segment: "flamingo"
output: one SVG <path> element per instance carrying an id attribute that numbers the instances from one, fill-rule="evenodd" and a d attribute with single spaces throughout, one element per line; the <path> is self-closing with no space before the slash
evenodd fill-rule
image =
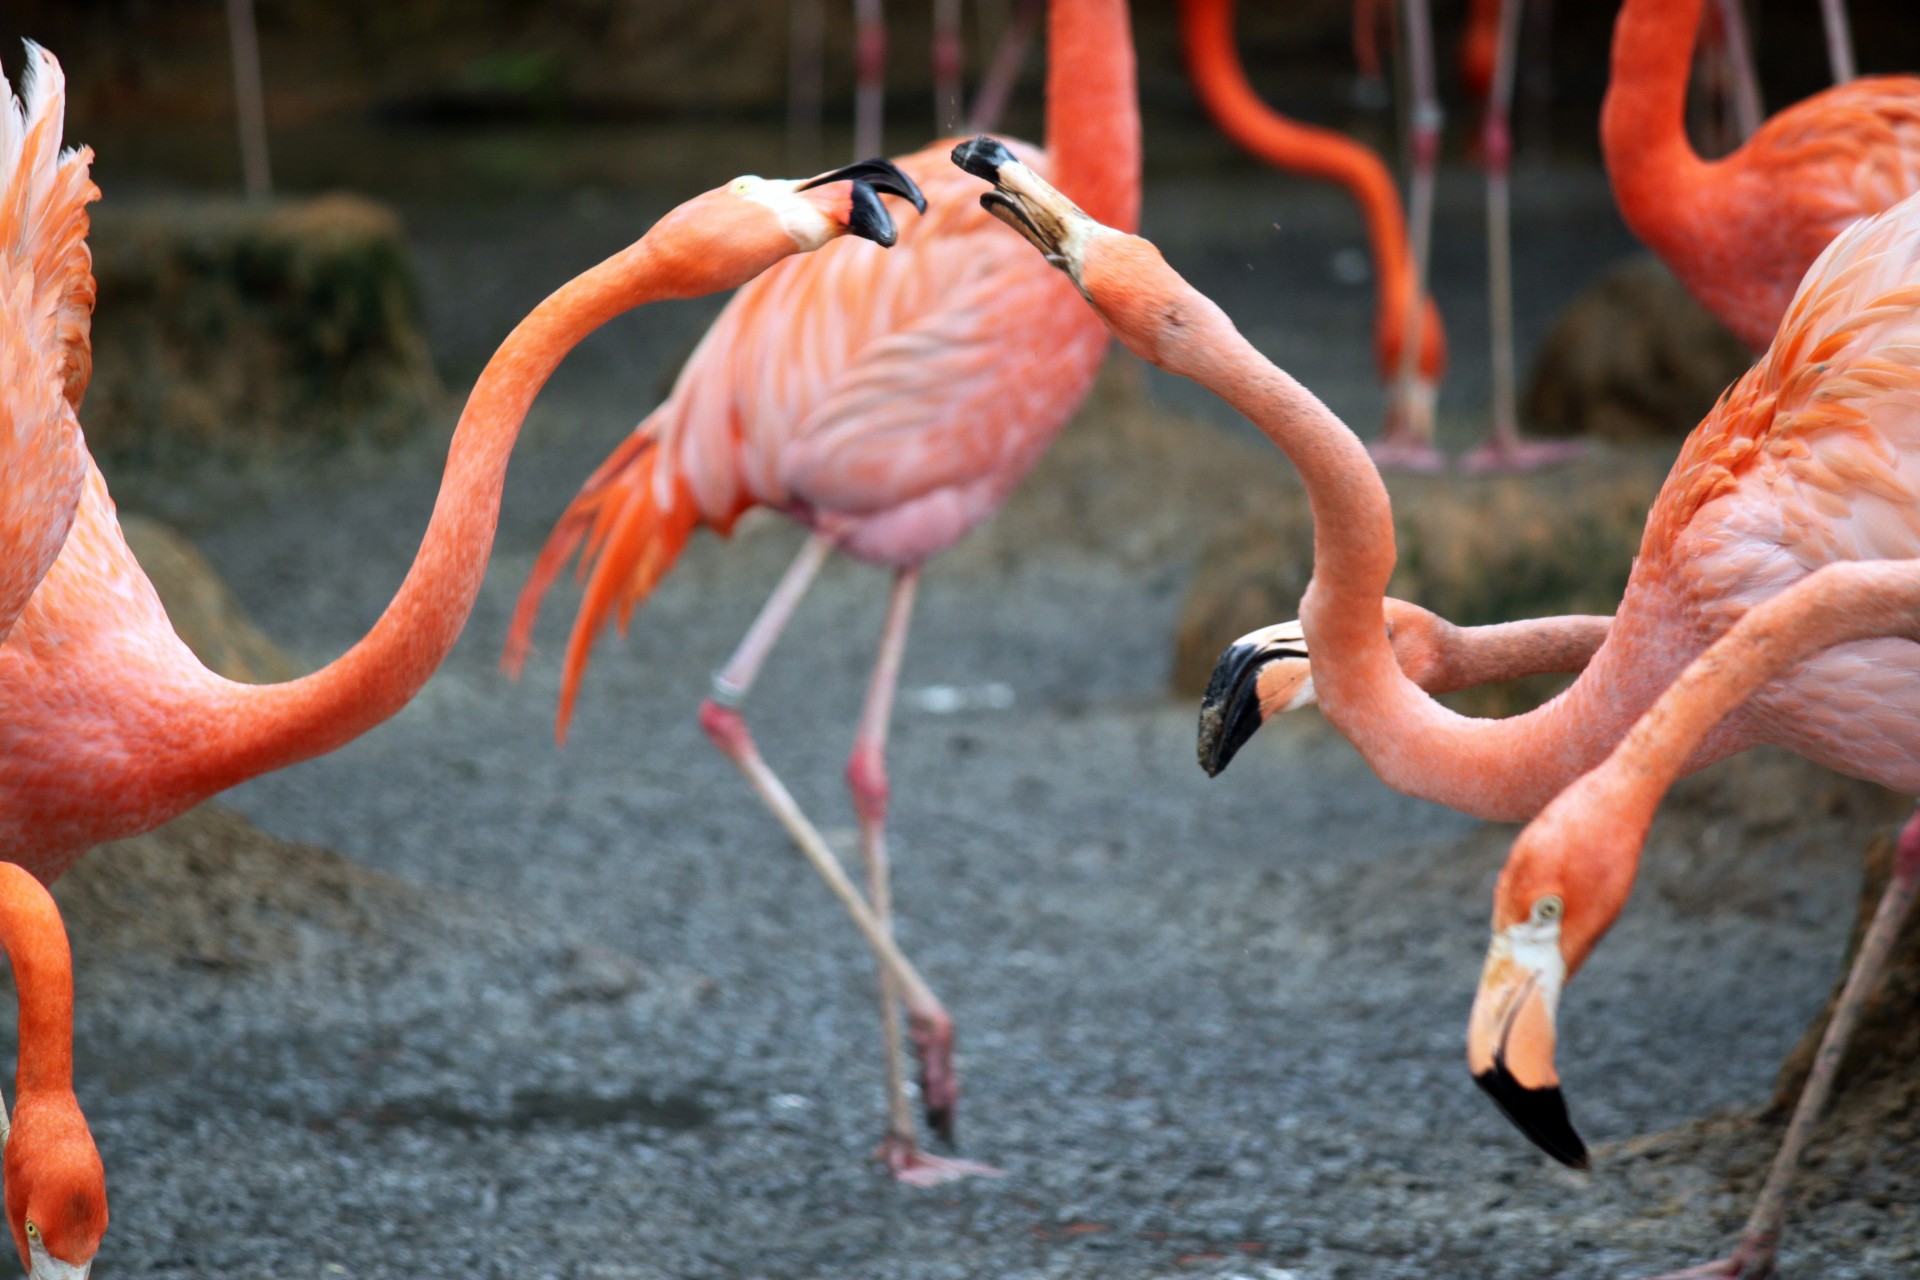
<path id="1" fill-rule="evenodd" d="M 1336 131 L 1291 121 L 1268 108 L 1249 83 L 1235 47 L 1233 27 L 1236 0 L 1182 0 L 1181 19 L 1189 75 L 1205 107 L 1223 132 L 1261 160 L 1283 169 L 1336 182 L 1352 194 L 1366 224 L 1375 264 L 1376 307 L 1374 345 L 1380 378 L 1390 389 L 1386 424 L 1373 449 L 1383 463 L 1424 470 L 1439 470 L 1445 463 L 1432 444 L 1434 403 L 1447 358 L 1444 327 L 1431 295 L 1418 294 L 1405 219 L 1393 178 L 1376 152 Z M 1410 363 L 1401 358 L 1409 333 L 1416 335 L 1417 355 Z M 1422 314 L 1414 324 L 1407 317 L 1418 295 Z"/>
<path id="2" fill-rule="evenodd" d="M 1386 492 L 1358 440 L 1308 391 L 1262 358 L 1219 309 L 1169 268 L 1148 242 L 1098 224 L 989 138 L 957 147 L 955 161 L 996 183 L 987 204 L 1068 272 L 1116 337 L 1142 357 L 1218 392 L 1280 445 L 1304 476 L 1320 537 L 1300 623 L 1316 654 L 1315 689 L 1329 715 L 1391 786 L 1487 817 L 1528 818 L 1604 759 L 1688 667 L 1719 679 L 1721 653 L 1693 663 L 1743 618 L 1805 611 L 1815 576 L 1869 572 L 1920 553 L 1920 197 L 1847 230 L 1814 262 L 1769 350 L 1694 431 L 1655 503 L 1622 606 L 1592 660 L 1569 691 L 1537 711 L 1502 721 L 1471 721 L 1440 709 L 1401 671 L 1382 622 L 1394 547 Z M 1658 794 L 1674 777 L 1759 743 L 1777 743 L 1832 769 L 1912 793 L 1920 791 L 1920 658 L 1908 644 L 1881 640 L 1778 661 L 1667 743 L 1655 766 L 1638 746 L 1603 776 L 1641 788 L 1639 809 L 1617 788 L 1589 779 L 1559 813 L 1586 812 L 1637 844 Z M 1578 828 L 1542 848 L 1526 836 L 1502 885 L 1490 987 L 1478 1007 L 1471 1060 L 1510 1115 L 1562 1160 L 1581 1160 L 1550 1068 L 1555 984 L 1583 958 L 1627 895 L 1632 856 L 1588 856 L 1593 831 Z M 1576 869 L 1576 884 L 1526 873 L 1532 866 Z M 1743 1262 L 1695 1274 L 1755 1275 Z M 1648 720 L 1655 736 L 1672 717 L 1665 705 Z M 1561 818 L 1543 818 L 1535 829 L 1553 832 Z"/>
<path id="3" fill-rule="evenodd" d="M 1660 256 L 1692 294 L 1754 351 L 1765 350 L 1809 265 L 1840 231 L 1862 217 L 1891 207 L 1920 187 L 1920 77 L 1865 77 L 1825 90 L 1772 116 L 1738 149 L 1716 162 L 1700 160 L 1685 136 L 1683 116 L 1689 66 L 1705 0 L 1624 0 L 1615 32 L 1610 85 L 1602 108 L 1601 135 L 1606 164 L 1621 213 L 1634 233 Z"/>
<path id="4" fill-rule="evenodd" d="M 86 206 L 99 195 L 89 178 L 90 150 L 61 151 L 65 83 L 59 64 L 44 50 L 29 41 L 19 98 L 0 74 L 0 291 L 0 487 L 13 496 L 0 512 L 0 642 L 4 641 L 64 543 L 77 510 L 86 477 L 85 449 L 75 414 L 91 373 L 89 329 L 94 294 Z"/>
<path id="5" fill-rule="evenodd" d="M 1534 675 L 1580 673 L 1606 638 L 1612 619 L 1604 616 L 1568 615 L 1462 628 L 1419 606 L 1389 597 L 1383 601 L 1387 633 L 1398 665 L 1419 688 L 1429 694 L 1441 694 Z M 1316 702 L 1308 647 L 1299 621 L 1288 621 L 1251 631 L 1229 646 L 1217 663 L 1201 702 L 1197 749 L 1201 768 L 1216 777 L 1265 721 Z"/>
<path id="6" fill-rule="evenodd" d="M 559 521 L 529 578 L 510 630 L 505 667 L 521 669 L 543 594 L 582 545 L 586 592 L 567 645 L 556 734 L 564 740 L 594 639 L 612 614 L 624 621 L 669 568 L 698 524 L 725 532 L 748 507 L 772 507 L 812 533 L 700 706 L 701 725 L 845 901 L 840 863 L 755 747 L 741 709 L 766 658 L 821 564 L 837 549 L 894 572 L 886 621 L 847 771 L 874 913 L 884 924 L 891 912 L 884 816 L 890 799 L 884 759 L 888 722 L 922 565 L 990 515 L 1084 399 L 1106 350 L 1106 332 L 1063 281 L 973 204 L 982 187 L 945 163 L 951 139 L 898 161 L 933 196 L 933 213 L 904 222 L 900 243 L 882 265 L 829 249 L 807 270 L 776 270 L 735 298 L 709 331 L 667 398 L 593 474 Z M 1049 13 L 1046 152 L 1021 152 L 1103 216 L 1128 227 L 1137 220 L 1141 144 L 1126 0 L 1053 0 Z M 881 1003 L 889 1121 L 879 1152 L 896 1178 L 922 1184 L 983 1171 L 985 1166 L 933 1158 L 919 1148 L 899 1066 L 897 1002 L 906 1003 L 930 1127 L 950 1136 L 957 1088 L 950 1066 L 952 1021 L 928 989 L 898 990 L 899 966 L 884 964 Z"/>
<path id="7" fill-rule="evenodd" d="M 1555 798 L 1517 838 L 1495 891 L 1492 942 L 1469 1024 L 1469 1069 L 1506 1114 L 1543 1149 L 1569 1165 L 1585 1166 L 1585 1146 L 1570 1123 L 1554 1063 L 1558 996 L 1624 907 L 1656 806 L 1710 730 L 1808 660 L 1854 673 L 1856 689 L 1830 684 L 1822 691 L 1835 700 L 1872 689 L 1912 662 L 1893 641 L 1920 641 L 1920 560 L 1832 561 L 1751 609 L 1672 684 L 1606 760 Z M 1800 1155 L 1828 1098 L 1865 1000 L 1873 992 L 1920 884 L 1920 811 L 1901 831 L 1890 881 L 1855 959 L 1778 1153 L 1737 1247 L 1727 1258 L 1669 1276 L 1756 1280 L 1773 1275 L 1788 1189 Z M 1920 745 L 1910 713 L 1885 740 L 1899 758 L 1885 767 L 1910 779 L 1920 775 Z M 1874 718 L 1871 700 L 1833 713 L 1835 721 Z M 1911 397 L 1904 416 L 1916 418 Z"/>
<path id="8" fill-rule="evenodd" d="M 109 1223 L 104 1168 L 72 1087 L 72 968 L 67 936 L 56 905 L 45 887 L 21 866 L 0 862 L 0 941 L 12 966 L 19 1005 L 15 1107 L 10 1125 L 0 1104 L 0 1144 L 4 1144 L 5 1210 L 18 1253 L 30 1280 L 85 1280 Z"/>

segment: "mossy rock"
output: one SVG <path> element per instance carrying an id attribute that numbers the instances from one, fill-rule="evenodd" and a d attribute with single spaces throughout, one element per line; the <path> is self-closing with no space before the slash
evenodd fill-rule
<path id="1" fill-rule="evenodd" d="M 170 201 L 127 208 L 101 205 L 92 236 L 99 296 L 93 330 L 95 376 L 82 412 L 90 446 L 98 457 L 121 466 L 165 466 L 214 457 L 237 459 L 362 442 L 394 442 L 440 403 L 441 391 L 421 325 L 418 297 L 399 218 L 384 206 L 358 197 L 341 195 L 260 205 L 218 200 Z"/>

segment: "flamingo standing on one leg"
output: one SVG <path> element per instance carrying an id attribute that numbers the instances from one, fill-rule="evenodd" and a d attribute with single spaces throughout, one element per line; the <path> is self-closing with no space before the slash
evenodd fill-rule
<path id="1" fill-rule="evenodd" d="M 1604 642 L 1572 689 L 1536 712 L 1502 721 L 1470 721 L 1439 709 L 1401 670 L 1382 624 L 1394 550 L 1386 493 L 1358 441 L 1311 394 L 1260 356 L 1216 307 L 1179 278 L 1146 241 L 1100 226 L 987 138 L 957 148 L 958 163 L 997 182 L 989 204 L 1071 274 L 1098 313 L 1132 351 L 1221 393 L 1275 441 L 1303 473 L 1320 535 L 1301 623 L 1317 654 L 1316 691 L 1329 715 L 1391 786 L 1488 817 L 1529 817 L 1603 758 L 1712 642 L 1774 600 L 1833 565 L 1844 575 L 1872 571 L 1859 563 L 1920 555 L 1920 196 L 1845 232 L 1812 266 L 1772 346 L 1691 436 L 1655 504 L 1628 589 Z M 1666 745 L 1655 769 L 1637 747 L 1610 776 L 1641 789 L 1642 810 L 1590 778 L 1574 808 L 1621 819 L 1637 843 L 1660 789 L 1680 774 L 1761 742 L 1778 744 L 1840 772 L 1920 793 L 1920 656 L 1910 644 L 1882 642 L 1834 649 L 1792 666 L 1793 652 Z M 1631 860 L 1580 860 L 1603 885 L 1576 918 L 1563 891 L 1516 874 L 1503 885 L 1491 983 L 1503 994 L 1480 1004 L 1473 1059 L 1508 1113 L 1556 1156 L 1579 1160 L 1551 1070 L 1552 1001 L 1568 960 L 1578 961 L 1626 896 Z M 1726 664 L 1717 657 L 1693 665 L 1710 680 Z M 1585 837 L 1559 844 L 1580 859 Z M 1527 972 L 1499 977 L 1508 961 Z M 1781 611 L 1808 607 L 1789 595 Z"/>
<path id="2" fill-rule="evenodd" d="M 1350 191 L 1365 220 L 1374 261 L 1376 298 L 1374 345 L 1381 379 L 1391 388 L 1386 425 L 1375 445 L 1375 456 L 1397 465 L 1435 471 L 1445 464 L 1432 443 L 1433 407 L 1446 360 L 1445 333 L 1431 296 L 1418 294 L 1405 217 L 1394 182 L 1384 163 L 1369 147 L 1332 130 L 1298 123 L 1271 111 L 1249 83 L 1235 46 L 1233 27 L 1236 0 L 1182 0 L 1181 17 L 1189 75 L 1205 107 L 1223 132 L 1261 160 L 1280 168 L 1336 182 Z M 1400 350 L 1410 331 L 1418 333 L 1419 349 L 1410 369 Z M 1417 325 L 1409 325 L 1407 315 L 1418 296 L 1424 314 Z"/>
<path id="3" fill-rule="evenodd" d="M 0 862 L 0 944 L 8 953 L 18 997 L 18 1052 L 14 1110 L 10 1123 L 0 1103 L 6 1217 L 28 1280 L 85 1280 L 109 1222 L 103 1165 L 72 1087 L 73 980 L 69 947 L 58 909 L 44 886 L 22 867 Z"/>
<path id="4" fill-rule="evenodd" d="M 828 250 L 807 270 L 777 270 L 739 294 L 713 325 L 666 399 L 592 476 L 557 525 L 526 586 L 509 635 L 506 667 L 520 668 L 543 594 L 582 544 L 591 570 L 567 648 L 558 727 L 564 738 L 594 639 L 611 615 L 623 620 L 667 571 L 698 524 L 724 531 L 750 506 L 775 508 L 812 530 L 812 536 L 715 682 L 699 714 L 706 730 L 824 875 L 839 875 L 839 862 L 755 748 L 740 708 L 814 574 L 835 548 L 894 571 L 893 597 L 848 770 L 875 915 L 888 916 L 885 733 L 921 565 L 991 515 L 1085 397 L 1106 349 L 1106 333 L 1063 281 L 974 205 L 980 184 L 952 170 L 943 142 L 899 161 L 933 195 L 932 213 L 904 222 L 900 243 L 883 264 Z M 1046 153 L 1024 152 L 1091 208 L 1127 227 L 1138 217 L 1140 148 L 1133 57 L 1125 0 L 1053 0 L 1049 13 Z M 883 986 L 883 1045 L 888 1071 L 889 1129 L 881 1151 L 897 1177 L 923 1183 L 980 1168 L 932 1159 L 919 1150 L 899 1068 L 895 991 Z M 950 1069 L 951 1021 L 924 989 L 907 1000 L 930 1124 L 947 1131 L 957 1093 Z"/>
<path id="5" fill-rule="evenodd" d="M 1867 697 L 1832 709 L 1834 724 L 1875 719 L 1880 696 L 1900 667 L 1904 642 L 1920 640 L 1920 560 L 1831 563 L 1753 608 L 1669 687 L 1606 761 L 1556 798 L 1518 837 L 1496 889 L 1490 950 L 1470 1022 L 1468 1056 L 1475 1077 L 1517 1125 L 1547 1151 L 1569 1164 L 1585 1164 L 1585 1148 L 1569 1120 L 1554 1065 L 1558 996 L 1624 907 L 1658 803 L 1713 726 L 1810 660 L 1853 675 Z M 1920 884 L 1920 811 L 1900 835 L 1892 876 L 1845 983 L 1778 1153 L 1736 1250 L 1726 1258 L 1666 1279 L 1762 1280 L 1773 1275 L 1788 1190 L 1806 1141 L 1827 1100 L 1864 1003 L 1874 990 Z M 1920 776 L 1920 743 L 1911 713 L 1888 725 L 1886 775 Z M 1844 686 L 1828 686 L 1837 702 L 1850 691 Z"/>

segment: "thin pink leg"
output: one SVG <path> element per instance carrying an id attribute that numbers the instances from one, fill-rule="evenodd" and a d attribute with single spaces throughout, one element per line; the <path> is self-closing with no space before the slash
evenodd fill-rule
<path id="1" fill-rule="evenodd" d="M 963 96 L 963 57 L 961 0 L 932 0 L 932 75 L 934 87 L 936 134 L 944 136 L 958 131 L 962 122 Z"/>
<path id="2" fill-rule="evenodd" d="M 1725 41 L 1737 146 L 1753 134 L 1763 118 L 1763 107 L 1746 18 L 1744 0 L 1718 0 Z"/>
<path id="3" fill-rule="evenodd" d="M 1844 84 L 1858 76 L 1845 0 L 1820 0 L 1832 74 L 1835 84 Z"/>
<path id="4" fill-rule="evenodd" d="M 1803 1150 L 1832 1092 L 1833 1083 L 1865 1003 L 1876 988 L 1920 886 L 1920 813 L 1918 809 L 1900 834 L 1891 877 L 1851 969 L 1778 1152 L 1736 1250 L 1725 1259 L 1657 1278 L 1661 1280 L 1770 1280 L 1776 1273 L 1776 1256 L 1785 1216 L 1787 1194 Z"/>
<path id="5" fill-rule="evenodd" d="M 911 1032 L 928 1080 L 945 1081 L 949 1100 L 958 1092 L 951 1065 L 952 1025 L 946 1010 L 895 943 L 889 930 L 864 899 L 826 842 L 757 750 L 740 709 L 765 661 L 816 574 L 834 549 L 831 540 L 817 535 L 809 539 L 725 667 L 713 677 L 713 694 L 700 705 L 700 722 L 710 739 L 738 768 L 847 911 L 875 953 L 878 963 L 895 983 L 908 1012 Z"/>
<path id="6" fill-rule="evenodd" d="M 854 138 L 854 158 L 858 160 L 883 156 L 882 134 L 887 44 L 882 0 L 854 0 L 856 92 Z"/>
<path id="7" fill-rule="evenodd" d="M 1490 438 L 1460 460 L 1464 470 L 1479 473 L 1528 470 L 1568 462 L 1584 450 L 1579 441 L 1531 441 L 1523 439 L 1518 429 L 1517 382 L 1514 343 L 1510 200 L 1511 137 L 1510 118 L 1516 72 L 1521 0 L 1502 0 L 1494 72 L 1483 124 L 1482 146 L 1487 168 L 1487 233 L 1493 396 Z"/>
<path id="8" fill-rule="evenodd" d="M 1414 298 L 1427 298 L 1436 173 L 1443 114 L 1437 97 L 1428 0 L 1403 0 L 1401 24 L 1411 101 L 1409 132 L 1411 147 L 1411 173 L 1408 208 L 1410 252 L 1414 265 Z M 1405 470 L 1444 471 L 1445 459 L 1433 445 L 1433 394 L 1418 370 L 1425 307 L 1417 304 L 1408 308 L 1393 396 L 1394 405 L 1382 434 L 1369 448 L 1378 465 Z"/>
<path id="9" fill-rule="evenodd" d="M 884 628 L 846 775 L 860 827 L 861 848 L 868 882 L 868 901 L 881 927 L 892 932 L 890 872 L 885 826 L 889 795 L 885 758 L 888 731 L 919 578 L 918 568 L 901 570 L 893 584 Z M 931 1156 L 920 1150 L 904 1086 L 898 1013 L 899 987 L 883 964 L 878 972 L 889 1107 L 889 1128 L 879 1154 L 897 1178 L 915 1185 L 929 1186 L 969 1176 L 999 1174 L 993 1167 L 973 1162 Z M 939 1078 L 929 1069 L 923 1081 L 923 1101 L 929 1125 L 937 1133 L 950 1139 L 958 1093 L 952 1077 Z"/>
<path id="10" fill-rule="evenodd" d="M 967 117 L 966 132 L 970 134 L 992 132 L 998 128 L 1022 70 L 1035 35 L 1044 0 L 1017 0 L 1016 8 L 996 47 Z"/>

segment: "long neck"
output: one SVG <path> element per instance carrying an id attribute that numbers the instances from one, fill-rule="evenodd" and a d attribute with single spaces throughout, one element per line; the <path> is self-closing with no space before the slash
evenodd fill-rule
<path id="1" fill-rule="evenodd" d="M 212 792 L 249 777 L 333 750 L 397 713 L 428 680 L 454 645 L 480 589 L 495 532 L 508 459 L 527 411 L 553 370 L 573 347 L 614 315 L 675 291 L 654 277 L 661 275 L 648 237 L 554 292 L 514 329 L 482 372 L 454 433 L 439 494 L 419 552 L 398 592 L 368 634 L 339 659 L 309 676 L 274 686 L 221 685 L 204 730 L 205 749 L 189 764 L 196 776 L 187 784 Z"/>
<path id="2" fill-rule="evenodd" d="M 43 885 L 24 869 L 12 863 L 0 863 L 0 940 L 10 961 L 18 996 L 19 1053 L 16 1083 L 18 1097 L 71 1093 L 73 985 L 68 941 L 57 907 Z"/>
<path id="3" fill-rule="evenodd" d="M 1438 650 L 1436 671 L 1420 684 L 1431 694 L 1475 688 L 1500 681 L 1541 674 L 1575 674 L 1583 670 L 1606 639 L 1613 619 L 1601 616 L 1571 615 L 1448 629 Z"/>
<path id="4" fill-rule="evenodd" d="M 1279 168 L 1339 184 L 1350 192 L 1362 211 L 1374 259 L 1379 333 L 1396 339 L 1404 333 L 1408 309 L 1413 305 L 1415 282 L 1403 210 L 1390 172 L 1375 151 L 1340 133 L 1290 120 L 1269 108 L 1250 84 L 1234 43 L 1235 0 L 1183 0 L 1181 18 L 1189 74 L 1204 106 L 1222 131 L 1251 154 Z M 1397 368 L 1397 360 L 1388 357 L 1387 373 Z"/>
<path id="5" fill-rule="evenodd" d="M 1628 223 L 1645 239 L 1659 238 L 1646 228 L 1657 227 L 1692 190 L 1706 166 L 1693 149 L 1685 133 L 1686 98 L 1692 58 L 1705 0 L 1625 0 L 1615 29 L 1609 85 L 1603 104 L 1601 127 L 1603 151 L 1616 198 Z"/>
<path id="6" fill-rule="evenodd" d="M 1529 817 L 1566 784 L 1599 760 L 1647 701 L 1622 689 L 1617 669 L 1634 669 L 1617 630 L 1572 687 L 1540 709 L 1503 720 L 1468 719 L 1440 706 L 1401 671 L 1388 639 L 1383 601 L 1396 559 L 1389 495 L 1359 439 L 1312 394 L 1252 348 L 1214 304 L 1189 289 L 1172 368 L 1196 379 L 1227 399 L 1288 455 L 1306 483 L 1315 530 L 1314 574 L 1299 613 L 1312 656 L 1316 696 L 1323 710 L 1390 787 L 1479 816 L 1509 821 Z"/>
<path id="7" fill-rule="evenodd" d="M 1133 48 L 1127 0 L 1052 0 L 1049 11 L 1046 140 L 1055 185 L 1097 220 L 1129 232 L 1137 227 L 1140 201 L 1141 137 Z"/>

